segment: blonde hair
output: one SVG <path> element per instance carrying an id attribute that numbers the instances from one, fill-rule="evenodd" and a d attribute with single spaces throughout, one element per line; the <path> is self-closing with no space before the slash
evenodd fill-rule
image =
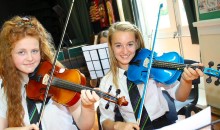
<path id="1" fill-rule="evenodd" d="M 26 17 L 14 16 L 14 17 L 4 23 L 1 29 L 0 38 L 0 77 L 2 78 L 4 91 L 6 95 L 7 103 L 7 118 L 9 127 L 17 127 L 24 126 L 23 117 L 24 119 L 24 110 L 22 106 L 22 100 L 21 89 L 22 85 L 21 80 L 22 76 L 20 75 L 19 70 L 15 67 L 14 62 L 13 62 L 11 53 L 15 45 L 15 42 L 27 36 L 36 37 L 39 41 L 40 50 L 41 56 L 41 60 L 44 61 L 49 61 L 52 63 L 54 56 L 54 50 L 53 44 L 52 46 L 53 41 L 51 36 L 42 25 L 35 17 L 30 17 L 32 16 Z M 13 82 L 11 81 L 13 78 Z"/>
<path id="2" fill-rule="evenodd" d="M 144 48 L 145 48 L 144 41 L 142 37 L 141 33 L 137 27 L 129 22 L 125 22 L 127 21 L 123 22 L 117 22 L 111 25 L 109 29 L 108 38 L 109 55 L 110 61 L 110 71 L 112 72 L 113 78 L 113 82 L 115 85 L 117 89 L 118 87 L 118 62 L 114 54 L 112 46 L 112 36 L 115 32 L 119 31 L 128 32 L 133 32 L 135 35 L 135 37 L 137 41 L 137 49 Z"/>

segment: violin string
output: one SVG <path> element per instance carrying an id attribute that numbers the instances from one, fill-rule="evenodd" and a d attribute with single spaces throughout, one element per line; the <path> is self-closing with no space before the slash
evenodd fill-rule
<path id="1" fill-rule="evenodd" d="M 156 60 L 154 60 L 153 65 L 153 67 L 166 68 L 171 69 L 182 70 L 188 65 L 184 64 L 181 64 L 172 62 L 168 62 Z"/>
<path id="2" fill-rule="evenodd" d="M 202 70 L 203 72 L 204 68 L 205 67 L 195 65 L 179 63 L 172 62 L 168 62 L 164 61 L 154 60 L 153 67 L 164 68 L 173 69 L 178 70 L 182 70 L 186 67 L 191 67 L 189 68 L 196 69 L 197 68 Z"/>
<path id="3" fill-rule="evenodd" d="M 73 90 L 79 92 L 83 89 L 92 90 L 90 91 L 95 91 L 100 97 L 104 97 L 108 99 L 112 99 L 110 100 L 117 103 L 118 101 L 118 100 L 117 98 L 110 95 L 102 92 L 98 90 L 84 86 L 77 84 L 71 83 L 73 82 L 69 82 L 65 80 L 64 80 L 54 77 L 53 81 L 52 82 L 53 85 L 56 86 L 69 90 Z"/>

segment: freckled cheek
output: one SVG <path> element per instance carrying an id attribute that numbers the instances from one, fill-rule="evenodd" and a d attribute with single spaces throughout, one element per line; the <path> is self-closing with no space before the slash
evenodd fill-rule
<path id="1" fill-rule="evenodd" d="M 120 51 L 122 50 L 113 48 L 113 51 L 114 55 L 118 55 L 122 52 Z"/>
<path id="2" fill-rule="evenodd" d="M 135 56 L 136 50 L 134 49 L 130 51 L 130 56 L 133 58 Z"/>
<path id="3" fill-rule="evenodd" d="M 23 63 L 21 62 L 25 59 L 24 58 L 19 56 L 13 55 L 12 54 L 12 59 L 15 64 L 16 64 Z"/>
<path id="4" fill-rule="evenodd" d="M 37 55 L 36 55 L 35 59 L 37 60 L 41 60 L 41 55 L 39 54 Z"/>
<path id="5" fill-rule="evenodd" d="M 13 57 L 13 61 L 15 66 L 17 67 L 15 68 L 19 68 L 23 65 L 24 59 L 17 57 Z"/>
<path id="6" fill-rule="evenodd" d="M 114 51 L 114 55 L 118 55 L 122 52 L 119 51 Z"/>
<path id="7" fill-rule="evenodd" d="M 131 53 L 129 54 L 135 54 L 136 50 L 135 48 L 131 48 L 127 50 Z"/>

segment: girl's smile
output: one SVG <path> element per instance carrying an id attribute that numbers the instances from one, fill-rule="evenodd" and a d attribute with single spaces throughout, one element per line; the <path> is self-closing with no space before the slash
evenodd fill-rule
<path id="1" fill-rule="evenodd" d="M 135 55 L 137 45 L 134 33 L 132 32 L 126 31 L 128 32 L 116 31 L 112 36 L 112 46 L 114 54 L 118 62 L 119 67 L 125 70 L 129 69 L 128 68 L 129 63 L 133 58 Z"/>

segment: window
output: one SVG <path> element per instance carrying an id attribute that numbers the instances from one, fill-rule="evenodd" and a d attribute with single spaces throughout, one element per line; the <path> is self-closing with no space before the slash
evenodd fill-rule
<path id="1" fill-rule="evenodd" d="M 149 34 L 151 35 L 153 31 L 156 27 L 156 23 L 158 18 L 159 5 L 162 3 L 163 3 L 163 7 L 161 10 L 160 15 L 160 19 L 158 29 L 158 33 L 157 37 L 160 38 L 169 38 L 173 37 L 178 33 L 183 33 L 181 32 L 183 29 L 184 33 L 184 36 L 189 36 L 188 24 L 186 15 L 185 10 L 183 5 L 182 0 L 153 0 L 155 1 L 149 0 L 141 0 L 141 3 L 143 4 L 140 4 L 143 11 L 145 23 Z"/>

